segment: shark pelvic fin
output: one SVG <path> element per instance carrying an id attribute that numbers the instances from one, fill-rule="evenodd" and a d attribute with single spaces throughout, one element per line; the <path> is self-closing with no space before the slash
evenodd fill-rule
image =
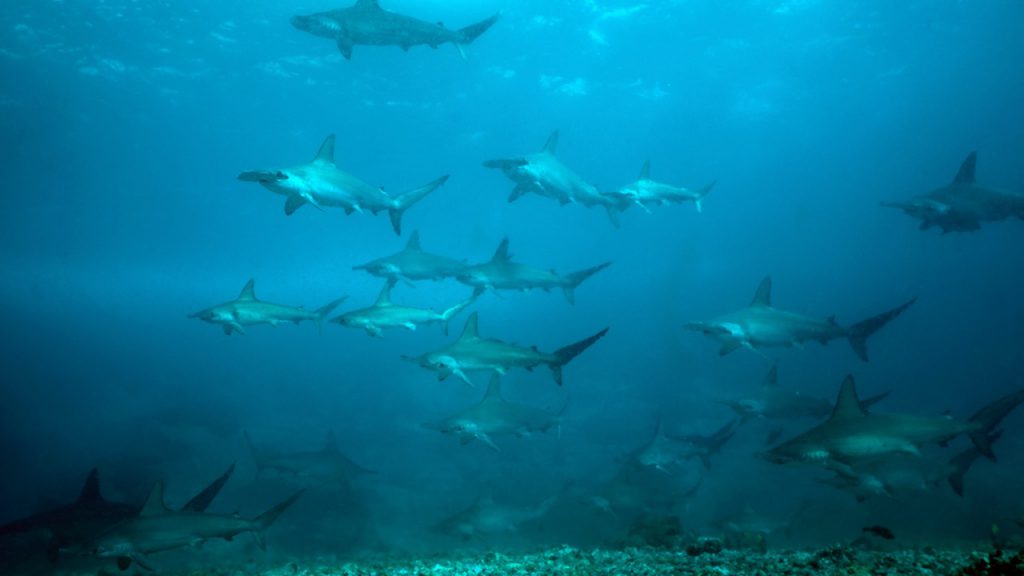
<path id="1" fill-rule="evenodd" d="M 163 501 L 164 487 L 162 481 L 156 483 L 153 487 L 148 497 L 139 514 L 141 516 L 152 516 L 164 514 L 170 511 Z"/>
<path id="2" fill-rule="evenodd" d="M 771 298 L 772 282 L 770 274 L 764 278 L 759 285 L 751 302 L 750 306 L 760 306 L 771 307 Z"/>
<path id="3" fill-rule="evenodd" d="M 549 154 L 554 155 L 558 144 L 559 136 L 559 130 L 555 129 L 549 136 L 543 148 L 543 151 Z"/>
<path id="4" fill-rule="evenodd" d="M 841 384 L 836 403 L 833 410 L 830 420 L 846 420 L 860 418 L 866 416 L 867 414 L 857 394 L 854 380 L 852 375 L 847 375 Z"/>
<path id="5" fill-rule="evenodd" d="M 961 184 L 972 184 L 975 182 L 976 152 L 971 152 L 962 163 L 953 181 L 954 183 Z"/>
<path id="6" fill-rule="evenodd" d="M 650 180 L 650 160 L 646 160 L 643 165 L 640 172 L 638 179 L 641 180 Z"/>
<path id="7" fill-rule="evenodd" d="M 258 300 L 255 295 L 254 290 L 254 279 L 250 278 L 239 294 L 236 300 L 243 300 L 254 301 Z"/>
<path id="8" fill-rule="evenodd" d="M 324 163 L 334 165 L 335 149 L 335 134 L 329 134 L 322 143 L 313 161 L 317 163 Z"/>

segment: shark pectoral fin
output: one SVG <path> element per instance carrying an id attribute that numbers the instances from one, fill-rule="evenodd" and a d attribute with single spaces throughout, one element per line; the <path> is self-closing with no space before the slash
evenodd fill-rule
<path id="1" fill-rule="evenodd" d="M 475 388 L 475 386 L 465 373 L 460 369 L 453 370 L 453 374 L 459 378 L 468 385 L 472 388 Z"/>
<path id="2" fill-rule="evenodd" d="M 230 335 L 234 331 L 235 331 L 242 335 L 246 335 L 246 332 L 242 325 L 236 322 L 231 322 L 224 325 L 224 331 L 226 335 Z"/>
<path id="3" fill-rule="evenodd" d="M 404 323 L 404 327 L 410 331 L 414 331 L 417 329 L 417 325 L 415 323 L 409 322 Z"/>
<path id="4" fill-rule="evenodd" d="M 380 337 L 383 331 L 378 327 L 374 325 L 366 325 L 365 329 L 369 336 L 374 337 Z"/>
<path id="5" fill-rule="evenodd" d="M 465 435 L 461 435 L 459 438 L 460 445 L 464 445 L 463 446 L 467 445 L 472 442 L 475 437 L 472 435 L 467 435 L 469 434 Z"/>
<path id="6" fill-rule="evenodd" d="M 493 441 L 487 434 L 481 432 L 476 434 L 476 438 L 488 445 L 489 447 L 498 452 L 501 452 L 501 450 Z"/>
<path id="7" fill-rule="evenodd" d="M 698 198 L 695 202 L 695 205 L 698 213 L 702 213 L 702 200 Z"/>
<path id="8" fill-rule="evenodd" d="M 307 201 L 303 196 L 297 195 L 293 195 L 288 197 L 284 206 L 284 210 L 286 215 L 290 216 L 299 208 L 304 205 Z"/>
<path id="9" fill-rule="evenodd" d="M 337 40 L 337 46 L 339 50 L 343 56 L 346 60 L 350 60 L 352 55 L 353 43 L 345 36 L 339 36 Z"/>
<path id="10" fill-rule="evenodd" d="M 738 341 L 730 341 L 722 344 L 719 351 L 719 356 L 724 356 L 729 354 L 745 344 Z"/>

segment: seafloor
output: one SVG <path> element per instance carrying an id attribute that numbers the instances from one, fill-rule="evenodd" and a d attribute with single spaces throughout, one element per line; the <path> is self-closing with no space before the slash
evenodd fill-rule
<path id="1" fill-rule="evenodd" d="M 722 549 L 716 541 L 709 540 L 681 549 L 628 548 L 620 550 L 582 550 L 566 546 L 534 553 L 512 554 L 489 552 L 456 557 L 380 558 L 346 562 L 290 562 L 274 566 L 226 566 L 185 571 L 180 574 L 191 576 L 238 576 L 247 575 L 278 576 L 473 576 L 508 575 L 523 576 L 546 575 L 682 575 L 705 576 L 744 575 L 764 576 L 777 575 L 833 575 L 856 576 L 912 575 L 921 576 L 957 575 L 1024 575 L 1024 552 L 1017 550 L 938 549 L 927 546 L 918 548 L 871 551 L 835 546 L 816 550 L 751 552 Z"/>

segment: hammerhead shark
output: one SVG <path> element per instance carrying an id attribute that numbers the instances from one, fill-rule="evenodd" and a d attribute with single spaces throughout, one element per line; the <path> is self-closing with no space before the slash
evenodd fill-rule
<path id="1" fill-rule="evenodd" d="M 375 337 L 380 336 L 384 328 L 403 328 L 415 331 L 419 325 L 440 324 L 445 335 L 447 335 L 450 320 L 475 301 L 476 294 L 465 300 L 440 312 L 429 309 L 394 304 L 391 299 L 391 293 L 394 283 L 390 280 L 382 289 L 372 306 L 347 312 L 331 320 L 344 326 L 362 328 L 370 335 Z"/>
<path id="2" fill-rule="evenodd" d="M 404 249 L 394 254 L 373 260 L 365 264 L 354 266 L 353 270 L 364 270 L 373 275 L 394 281 L 439 280 L 458 276 L 469 265 L 465 261 L 425 252 L 422 248 L 418 231 L 414 231 L 410 236 Z"/>
<path id="3" fill-rule="evenodd" d="M 431 23 L 409 16 L 383 9 L 377 0 L 356 0 L 355 4 L 349 7 L 303 16 L 294 16 L 290 21 L 295 28 L 317 36 L 334 40 L 346 60 L 351 59 L 353 47 L 357 45 L 393 45 L 405 50 L 417 45 L 427 45 L 434 48 L 446 43 L 453 43 L 465 58 L 463 47 L 471 43 L 490 28 L 498 20 L 499 14 L 457 30 L 448 29 L 441 23 Z"/>
<path id="4" fill-rule="evenodd" d="M 288 452 L 272 452 L 254 445 L 247 432 L 244 436 L 258 473 L 269 470 L 301 480 L 310 480 L 323 483 L 338 483 L 345 489 L 349 488 L 352 479 L 358 475 L 375 474 L 376 472 L 359 465 L 346 456 L 340 451 L 334 431 L 330 430 L 323 448 L 319 450 Z"/>
<path id="5" fill-rule="evenodd" d="M 975 177 L 977 156 L 976 152 L 971 152 L 962 163 L 953 181 L 947 185 L 907 201 L 883 202 L 882 206 L 902 209 L 907 214 L 919 220 L 922 231 L 938 226 L 943 233 L 978 230 L 983 222 L 1000 221 L 1012 217 L 1024 220 L 1024 194 L 982 186 L 976 183 Z"/>
<path id="6" fill-rule="evenodd" d="M 504 238 L 490 261 L 484 263 L 466 267 L 457 277 L 458 281 L 473 287 L 478 295 L 487 290 L 509 290 L 528 291 L 535 288 L 549 291 L 553 288 L 561 288 L 567 301 L 572 305 L 575 300 L 575 289 L 585 280 L 612 264 L 608 262 L 563 276 L 552 270 L 545 270 L 514 262 L 508 250 L 509 240 Z"/>
<path id="7" fill-rule="evenodd" d="M 637 180 L 613 192 L 606 193 L 614 198 L 619 198 L 629 204 L 635 204 L 649 212 L 649 206 L 663 206 L 673 204 L 681 204 L 687 202 L 693 202 L 700 213 L 703 199 L 714 187 L 715 181 L 700 189 L 689 189 L 655 181 L 650 178 L 650 163 L 648 159 L 643 165 L 639 176 Z"/>
<path id="8" fill-rule="evenodd" d="M 395 233 L 401 236 L 401 219 L 406 210 L 445 183 L 449 175 L 442 176 L 427 184 L 396 196 L 389 195 L 381 188 L 370 185 L 356 177 L 339 169 L 335 163 L 335 135 L 330 133 L 325 139 L 313 160 L 307 163 L 286 168 L 253 170 L 244 172 L 237 176 L 239 180 L 258 183 L 270 191 L 286 196 L 285 213 L 290 215 L 303 205 L 310 204 L 322 210 L 326 207 L 341 207 L 347 213 L 370 211 L 373 215 L 383 211 L 388 212 Z"/>
<path id="9" fill-rule="evenodd" d="M 721 342 L 720 356 L 742 347 L 761 353 L 763 347 L 793 346 L 800 347 L 807 341 L 817 341 L 824 345 L 835 339 L 846 339 L 859 358 L 864 361 L 868 360 L 866 342 L 869 337 L 899 315 L 916 301 L 916 297 L 895 308 L 848 327 L 840 326 L 833 315 L 825 319 L 811 317 L 775 308 L 771 306 L 771 277 L 767 276 L 761 282 L 750 305 L 745 308 L 726 314 L 708 322 L 690 322 L 685 327 L 701 332 Z"/>
<path id="10" fill-rule="evenodd" d="M 606 328 L 591 336 L 550 353 L 542 352 L 535 347 L 524 347 L 498 340 L 481 338 L 478 331 L 478 313 L 474 311 L 468 319 L 461 335 L 457 341 L 433 352 L 428 352 L 416 357 L 402 357 L 423 367 L 438 373 L 438 381 L 454 375 L 469 385 L 474 386 L 466 372 L 484 371 L 504 375 L 510 368 L 519 367 L 529 370 L 540 365 L 548 366 L 557 385 L 562 386 L 562 368 L 573 359 L 608 333 Z"/>
<path id="11" fill-rule="evenodd" d="M 312 312 L 303 308 L 271 303 L 259 300 L 254 293 L 254 280 L 250 279 L 235 300 L 216 305 L 189 315 L 190 318 L 197 318 L 209 323 L 221 325 L 226 336 L 236 332 L 245 336 L 245 326 L 268 324 L 272 326 L 287 322 L 298 324 L 305 320 L 313 320 L 319 330 L 323 321 L 346 297 L 339 298 Z"/>

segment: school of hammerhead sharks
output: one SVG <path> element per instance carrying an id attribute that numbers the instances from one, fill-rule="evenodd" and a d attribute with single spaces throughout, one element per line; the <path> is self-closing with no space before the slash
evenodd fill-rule
<path id="1" fill-rule="evenodd" d="M 710 469 L 711 459 L 744 423 L 757 419 L 779 422 L 814 418 L 820 423 L 784 441 L 781 428 L 773 429 L 761 457 L 772 463 L 810 465 L 828 474 L 821 481 L 853 495 L 859 501 L 947 483 L 963 496 L 965 473 L 978 458 L 997 459 L 993 447 L 1002 435 L 1001 423 L 1024 399 L 1024 389 L 993 400 L 966 419 L 943 415 L 894 414 L 874 411 L 886 394 L 861 399 L 851 376 L 842 381 L 835 401 L 807 396 L 778 385 L 774 366 L 760 387 L 747 396 L 723 401 L 736 417 L 711 435 L 678 435 L 660 428 L 649 443 L 629 454 L 612 481 L 577 499 L 621 521 L 676 504 L 700 486 L 679 489 L 672 473 L 685 462 L 695 460 Z M 473 263 L 424 251 L 418 232 L 411 233 L 403 250 L 354 267 L 384 281 L 374 305 L 331 316 L 345 299 L 339 299 L 313 310 L 259 300 L 250 279 L 236 299 L 198 311 L 190 316 L 221 327 L 225 335 L 244 334 L 254 326 L 310 321 L 320 326 L 325 320 L 379 336 L 387 329 L 413 330 L 436 323 L 447 336 L 449 323 L 485 294 L 500 291 L 561 290 L 572 305 L 577 287 L 609 265 L 606 261 L 566 275 L 514 261 L 505 238 L 488 262 Z M 158 484 L 142 507 L 104 500 L 94 469 L 77 502 L 0 527 L 0 537 L 41 531 L 46 534 L 45 555 L 49 562 L 94 562 L 126 570 L 133 566 L 152 571 L 151 555 L 251 532 L 262 548 L 264 531 L 302 495 L 300 491 L 253 519 L 205 511 L 232 473 L 233 466 L 183 507 L 172 511 L 163 502 L 163 484 Z M 556 384 L 562 387 L 564 367 L 602 339 L 608 328 L 549 352 L 480 335 L 476 312 L 468 317 L 458 338 L 437 349 L 406 358 L 443 380 L 453 377 L 473 387 L 472 373 L 491 375 L 482 401 L 438 424 L 435 429 L 466 444 L 477 442 L 499 452 L 503 436 L 524 436 L 558 427 L 562 413 L 503 399 L 499 379 L 514 368 L 548 367 Z M 559 133 L 555 130 L 539 152 L 483 162 L 484 167 L 500 170 L 514 185 L 508 202 L 532 193 L 566 204 L 603 208 L 616 228 L 619 214 L 630 208 L 649 211 L 662 206 L 693 203 L 698 211 L 715 183 L 692 189 L 654 181 L 646 162 L 637 180 L 614 191 L 600 191 L 556 157 Z M 913 305 L 915 298 L 850 326 L 773 307 L 771 277 L 764 278 L 747 307 L 684 326 L 719 342 L 721 356 L 742 348 L 766 356 L 765 349 L 846 340 L 859 359 L 868 361 L 867 340 Z M 447 174 L 405 193 L 392 195 L 340 169 L 334 162 L 335 136 L 328 135 L 311 161 L 287 167 L 244 171 L 238 177 L 284 197 L 287 216 L 306 205 L 325 211 L 338 207 L 348 215 L 387 212 L 396 235 L 402 235 L 402 214 L 447 182 Z M 371 45 L 400 47 L 454 45 L 460 52 L 497 22 L 498 15 L 456 30 L 383 9 L 376 0 L 358 0 L 351 7 L 292 18 L 294 28 L 335 41 L 344 59 L 352 59 L 355 46 Z M 885 203 L 919 220 L 922 231 L 937 227 L 943 233 L 975 231 L 984 223 L 1024 217 L 1024 195 L 976 184 L 976 154 L 969 154 L 950 184 L 907 201 Z M 257 467 L 299 477 L 338 481 L 369 472 L 342 454 L 332 432 L 324 449 L 292 453 L 270 451 L 245 438 Z M 509 531 L 548 512 L 557 500 L 553 497 L 530 509 L 505 505 L 481 497 L 471 505 L 436 526 L 464 539 Z M 453 279 L 473 290 L 466 299 L 440 311 L 395 303 L 390 295 L 395 284 Z M 945 462 L 921 453 L 925 445 L 943 445 L 960 435 L 968 438 L 971 445 Z M 722 524 L 723 530 L 754 531 L 736 517 Z"/>

